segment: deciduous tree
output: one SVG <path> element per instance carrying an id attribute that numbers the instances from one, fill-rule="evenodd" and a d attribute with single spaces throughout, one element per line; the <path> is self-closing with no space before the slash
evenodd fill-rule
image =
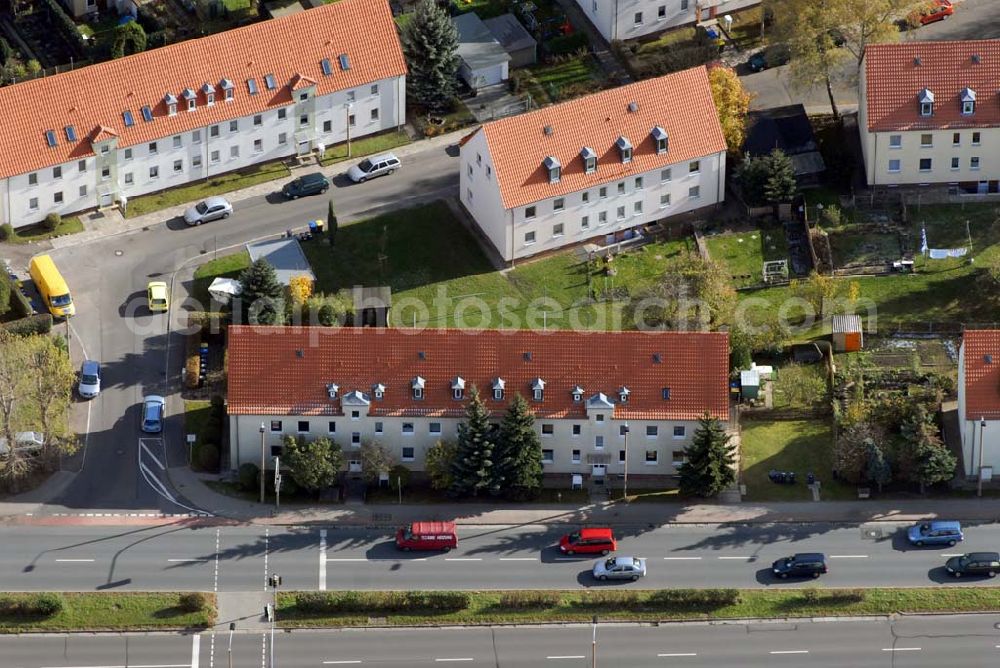
<path id="1" fill-rule="evenodd" d="M 396 459 L 389 450 L 379 443 L 369 441 L 362 444 L 360 451 L 363 478 L 370 484 L 378 482 L 382 474 L 387 474 L 396 464 Z"/>
<path id="2" fill-rule="evenodd" d="M 409 67 L 407 82 L 408 94 L 417 102 L 428 110 L 437 112 L 450 109 L 457 87 L 457 73 L 459 62 L 457 54 L 458 44 L 457 30 L 448 13 L 433 0 L 421 0 L 417 5 L 411 21 L 403 28 L 401 36 L 402 48 Z"/>
<path id="3" fill-rule="evenodd" d="M 313 288 L 313 279 L 308 274 L 301 274 L 292 277 L 290 280 L 289 291 L 294 306 L 299 306 L 305 303 L 312 294 Z"/>
<path id="4" fill-rule="evenodd" d="M 740 155 L 746 136 L 746 117 L 749 107 L 751 96 L 744 88 L 741 81 L 732 68 L 721 66 L 709 69 L 709 79 L 713 98 L 726 142 L 728 151 L 734 155 Z"/>
<path id="5" fill-rule="evenodd" d="M 685 448 L 685 462 L 679 467 L 680 489 L 683 494 L 691 496 L 714 497 L 736 481 L 735 464 L 735 455 L 729 442 L 730 438 L 720 421 L 705 414 L 700 419 L 691 444 Z"/>
<path id="6" fill-rule="evenodd" d="M 287 466 L 293 480 L 302 488 L 316 494 L 337 483 L 343 464 L 343 454 L 339 445 L 326 437 L 320 437 L 313 441 L 307 443 L 304 437 L 289 436 L 284 437 L 283 462 Z"/>
<path id="7" fill-rule="evenodd" d="M 133 20 L 116 26 L 114 30 L 114 40 L 111 49 L 111 57 L 115 59 L 145 51 L 147 43 L 147 36 L 145 30 L 137 21 Z"/>
<path id="8" fill-rule="evenodd" d="M 450 441 L 437 441 L 427 452 L 425 459 L 425 469 L 430 481 L 432 488 L 441 491 L 449 490 L 453 484 L 452 470 L 457 453 L 457 445 Z"/>
<path id="9" fill-rule="evenodd" d="M 534 426 L 534 417 L 526 400 L 518 393 L 513 398 L 501 425 L 494 455 L 494 479 L 492 487 L 508 498 L 516 500 L 523 500 L 536 496 L 541 488 L 542 480 L 542 461 L 541 444 Z"/>

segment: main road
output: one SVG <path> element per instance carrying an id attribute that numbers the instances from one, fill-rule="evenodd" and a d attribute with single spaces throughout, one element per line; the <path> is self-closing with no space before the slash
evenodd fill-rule
<path id="1" fill-rule="evenodd" d="M 230 592 L 261 591 L 267 574 L 280 573 L 286 590 L 408 589 L 566 589 L 600 586 L 656 588 L 813 586 L 840 587 L 990 586 L 999 581 L 982 578 L 954 580 L 943 571 L 943 563 L 951 554 L 1000 548 L 1000 525 L 992 524 L 969 528 L 967 541 L 953 548 L 926 549 L 910 548 L 894 525 L 839 526 L 833 525 L 668 526 L 620 531 L 619 553 L 647 558 L 648 576 L 638 583 L 595 583 L 590 574 L 595 556 L 564 556 L 555 548 L 561 533 L 551 527 L 461 527 L 459 548 L 449 553 L 398 553 L 389 532 L 365 529 L 212 525 L 194 521 L 157 526 L 115 528 L 90 526 L 0 526 L 0 590 L 192 590 Z M 776 580 L 769 571 L 772 561 L 795 552 L 825 552 L 831 571 L 817 582 Z"/>
<path id="2" fill-rule="evenodd" d="M 268 663 L 271 650 L 267 633 L 235 633 L 231 639 L 228 632 L 193 635 L 48 635 L 0 636 L 0 653 L 12 668 L 193 668 L 277 666 L 284 668 L 318 668 L 336 666 L 428 668 L 454 664 L 498 668 L 589 668 L 593 666 L 621 668 L 708 667 L 733 666 L 760 668 L 814 666 L 818 668 L 978 668 L 995 664 L 1000 656 L 1000 614 L 830 621 L 737 622 L 721 624 L 688 623 L 659 625 L 599 624 L 595 642 L 591 625 L 417 629 L 355 629 L 278 633 L 274 645 L 274 664 Z"/>
<path id="3" fill-rule="evenodd" d="M 220 252 L 231 252 L 251 240 L 280 233 L 326 215 L 328 197 L 310 197 L 288 202 L 277 196 L 276 192 L 237 202 L 231 218 L 191 229 L 176 219 L 138 230 L 51 252 L 74 293 L 78 314 L 67 325 L 73 333 L 71 351 L 75 362 L 85 357 L 102 361 L 104 374 L 101 396 L 78 407 L 76 424 L 85 448 L 71 465 L 80 471 L 67 490 L 46 509 L 51 512 L 89 510 L 147 510 L 171 513 L 199 511 L 170 488 L 165 468 L 186 462 L 181 402 L 169 402 L 166 427 L 161 437 L 139 438 L 139 405 L 144 394 L 170 395 L 178 388 L 184 350 L 182 337 L 170 329 L 168 316 L 149 314 L 145 306 L 145 286 L 149 280 L 170 280 L 177 270 Z M 330 192 L 341 218 L 357 218 L 363 214 L 456 194 L 458 186 L 457 151 L 435 146 L 415 153 L 405 160 L 403 169 L 393 176 L 355 185 L 338 174 Z"/>

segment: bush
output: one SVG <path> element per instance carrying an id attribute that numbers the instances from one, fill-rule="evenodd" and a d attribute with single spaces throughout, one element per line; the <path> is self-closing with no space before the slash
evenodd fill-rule
<path id="1" fill-rule="evenodd" d="M 192 613 L 200 612 L 206 609 L 209 603 L 207 596 L 204 593 L 198 592 L 185 593 L 180 595 L 178 601 L 178 606 L 183 612 Z"/>
<path id="2" fill-rule="evenodd" d="M 16 286 L 12 281 L 9 306 L 11 311 L 22 317 L 32 316 L 34 313 L 34 309 L 26 296 Z M 6 277 L 2 277 L 6 280 L 10 280 Z"/>
<path id="3" fill-rule="evenodd" d="M 561 601 L 561 595 L 557 592 L 545 591 L 526 591 L 519 591 L 507 592 L 501 595 L 500 602 L 501 607 L 515 610 L 534 609 L 540 609 L 556 607 Z"/>
<path id="4" fill-rule="evenodd" d="M 545 42 L 545 48 L 550 54 L 555 55 L 570 54 L 582 49 L 586 49 L 589 45 L 589 39 L 586 33 L 582 32 L 579 32 L 568 35 L 562 35 L 552 38 Z"/>
<path id="5" fill-rule="evenodd" d="M 220 461 L 220 454 L 219 447 L 213 443 L 209 442 L 203 444 L 197 448 L 197 465 L 202 471 L 218 472 Z"/>
<path id="6" fill-rule="evenodd" d="M 639 600 L 639 596 L 637 592 L 633 591 L 627 591 L 594 590 L 583 592 L 578 600 L 573 603 L 574 607 L 593 608 L 616 608 L 637 607 Z"/>
<path id="7" fill-rule="evenodd" d="M 71 48 L 79 54 L 83 54 L 86 48 L 82 35 L 74 22 L 62 8 L 56 0 L 44 0 L 44 4 L 47 10 L 51 22 L 55 24 L 56 29 L 60 32 Z"/>
<path id="8" fill-rule="evenodd" d="M 7 241 L 12 240 L 17 236 L 13 227 L 9 222 L 4 224 L 0 225 L 0 241 Z"/>
<path id="9" fill-rule="evenodd" d="M 189 334 L 187 338 L 186 345 L 185 378 L 185 386 L 189 389 L 194 389 L 200 387 L 200 351 L 199 349 L 201 341 L 200 334 Z"/>
<path id="10" fill-rule="evenodd" d="M 21 598 L 12 598 L 6 597 L 0 598 L 0 617 L 18 617 L 25 618 L 50 617 L 59 613 L 64 609 L 64 600 L 60 594 L 54 593 L 43 593 L 35 595 L 27 595 Z"/>
<path id="11" fill-rule="evenodd" d="M 244 491 L 253 491 L 258 488 L 260 471 L 259 467 L 255 464 L 251 462 L 245 462 L 238 468 L 238 483 L 240 488 Z"/>
<path id="12" fill-rule="evenodd" d="M 62 218 L 60 214 L 53 211 L 46 216 L 42 224 L 43 228 L 50 232 L 55 231 L 62 222 Z"/>
<path id="13" fill-rule="evenodd" d="M 401 592 L 368 592 L 348 591 L 346 592 L 301 592 L 296 594 L 296 607 L 301 612 L 323 614 L 378 614 L 436 612 L 451 612 L 466 609 L 469 605 L 469 595 L 464 592 L 423 592 L 417 591 Z"/>
<path id="14" fill-rule="evenodd" d="M 13 334 L 24 336 L 46 334 L 51 331 L 53 324 L 52 314 L 46 313 L 41 314 L 36 314 L 6 323 L 0 324 L 0 327 Z M 11 305 L 13 306 L 16 302 L 12 293 Z"/>
<path id="15" fill-rule="evenodd" d="M 652 608 L 660 610 L 680 609 L 689 610 L 711 610 L 737 604 L 740 599 L 740 591 L 733 589 L 679 589 L 675 590 L 661 590 L 654 592 L 647 598 L 646 605 Z"/>

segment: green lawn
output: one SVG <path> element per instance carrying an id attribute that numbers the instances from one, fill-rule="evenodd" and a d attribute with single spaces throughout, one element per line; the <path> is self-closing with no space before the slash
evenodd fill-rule
<path id="1" fill-rule="evenodd" d="M 273 162 L 254 166 L 214 177 L 187 185 L 147 195 L 139 196 L 128 201 L 126 217 L 131 218 L 167 208 L 196 201 L 212 195 L 218 195 L 266 182 L 288 177 L 291 171 L 282 162 Z"/>
<path id="2" fill-rule="evenodd" d="M 726 266 L 733 279 L 734 287 L 740 287 L 762 284 L 763 280 L 763 262 L 775 260 L 788 260 L 787 242 L 783 231 L 779 228 L 768 228 L 746 232 L 719 234 L 705 237 L 710 257 Z"/>
<path id="3" fill-rule="evenodd" d="M 835 227 L 823 227 L 828 234 L 835 267 L 842 268 L 848 265 L 877 265 L 899 260 L 902 256 L 899 234 L 895 232 L 879 233 L 860 233 L 856 226 L 848 224 Z"/>
<path id="4" fill-rule="evenodd" d="M 604 87 L 605 81 L 602 71 L 591 55 L 585 55 L 568 58 L 565 62 L 538 65 L 516 71 L 522 78 L 522 92 L 530 94 L 535 104 L 542 105 L 568 99 L 599 90 Z"/>
<path id="5" fill-rule="evenodd" d="M 533 596 L 545 596 L 548 601 L 518 609 L 503 605 L 500 599 L 506 595 L 516 597 L 516 592 L 469 592 L 469 604 L 466 609 L 455 612 L 377 615 L 377 621 L 366 615 L 308 613 L 295 608 L 295 592 L 279 592 L 277 623 L 283 627 L 328 627 L 380 625 L 399 625 L 568 622 L 589 622 L 595 613 L 603 621 L 641 621 L 879 615 L 911 613 L 995 611 L 1000 607 L 1000 589 L 989 587 L 927 587 L 903 589 L 819 589 L 813 588 L 740 590 L 737 602 L 729 605 L 680 604 L 656 606 L 648 601 L 653 591 L 630 589 L 603 589 L 592 591 L 531 592 Z M 581 570 L 591 564 L 581 559 Z"/>
<path id="6" fill-rule="evenodd" d="M 43 225 L 39 224 L 21 228 L 15 230 L 14 236 L 7 241 L 16 244 L 22 244 L 50 239 L 56 237 L 82 232 L 85 228 L 79 217 L 75 216 L 63 217 L 55 230 L 47 230 Z"/>
<path id="7" fill-rule="evenodd" d="M 351 159 L 382 152 L 411 143 L 405 131 L 390 131 L 384 133 L 360 138 L 351 142 Z M 346 141 L 333 147 L 327 149 L 321 161 L 321 165 L 325 167 L 348 159 Z"/>
<path id="8" fill-rule="evenodd" d="M 178 607 L 180 593 L 121 593 L 100 592 L 96 593 L 67 593 L 59 595 L 65 600 L 63 610 L 48 618 L 28 618 L 0 615 L 0 633 L 16 633 L 30 631 L 96 631 L 105 630 L 128 631 L 207 628 L 215 622 L 215 598 L 213 594 L 205 594 L 210 603 L 209 609 L 193 613 L 182 612 Z M 30 599 L 34 594 L 7 593 L 1 596 L 7 599 Z"/>
<path id="9" fill-rule="evenodd" d="M 832 476 L 832 453 L 833 437 L 828 420 L 784 421 L 744 420 L 741 428 L 743 482 L 747 487 L 746 501 L 786 501 L 811 500 L 812 496 L 805 483 L 806 474 L 812 471 L 822 483 L 821 497 L 824 501 L 856 498 L 856 488 L 836 482 Z M 795 472 L 798 477 L 795 485 L 781 485 L 770 482 L 767 472 L 772 469 Z"/>
<path id="10" fill-rule="evenodd" d="M 509 4 L 503 0 L 451 0 L 452 6 L 460 13 L 474 12 L 482 19 L 494 18 L 512 10 Z"/>
<path id="11" fill-rule="evenodd" d="M 207 311 L 211 303 L 208 287 L 214 278 L 218 277 L 233 278 L 238 278 L 241 272 L 250 265 L 249 253 L 244 250 L 237 253 L 220 257 L 210 261 L 198 267 L 194 273 L 194 279 L 190 294 L 197 304 L 202 305 L 197 309 Z"/>
<path id="12" fill-rule="evenodd" d="M 211 402 L 206 400 L 186 400 L 184 403 L 184 434 L 196 434 L 197 440 L 193 447 L 189 446 L 189 450 L 188 455 L 190 464 L 190 458 L 193 450 L 197 461 L 197 448 L 204 444 L 204 436 L 206 425 L 211 415 Z M 215 443 L 216 447 L 221 444 Z"/>

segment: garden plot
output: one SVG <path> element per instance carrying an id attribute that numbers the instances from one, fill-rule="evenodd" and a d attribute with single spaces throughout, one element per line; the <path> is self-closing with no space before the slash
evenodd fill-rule
<path id="1" fill-rule="evenodd" d="M 783 231 L 775 228 L 767 228 L 740 232 L 731 232 L 719 234 L 706 235 L 705 240 L 711 258 L 725 266 L 732 277 L 735 288 L 763 284 L 763 265 L 764 261 L 788 260 L 787 244 Z"/>

